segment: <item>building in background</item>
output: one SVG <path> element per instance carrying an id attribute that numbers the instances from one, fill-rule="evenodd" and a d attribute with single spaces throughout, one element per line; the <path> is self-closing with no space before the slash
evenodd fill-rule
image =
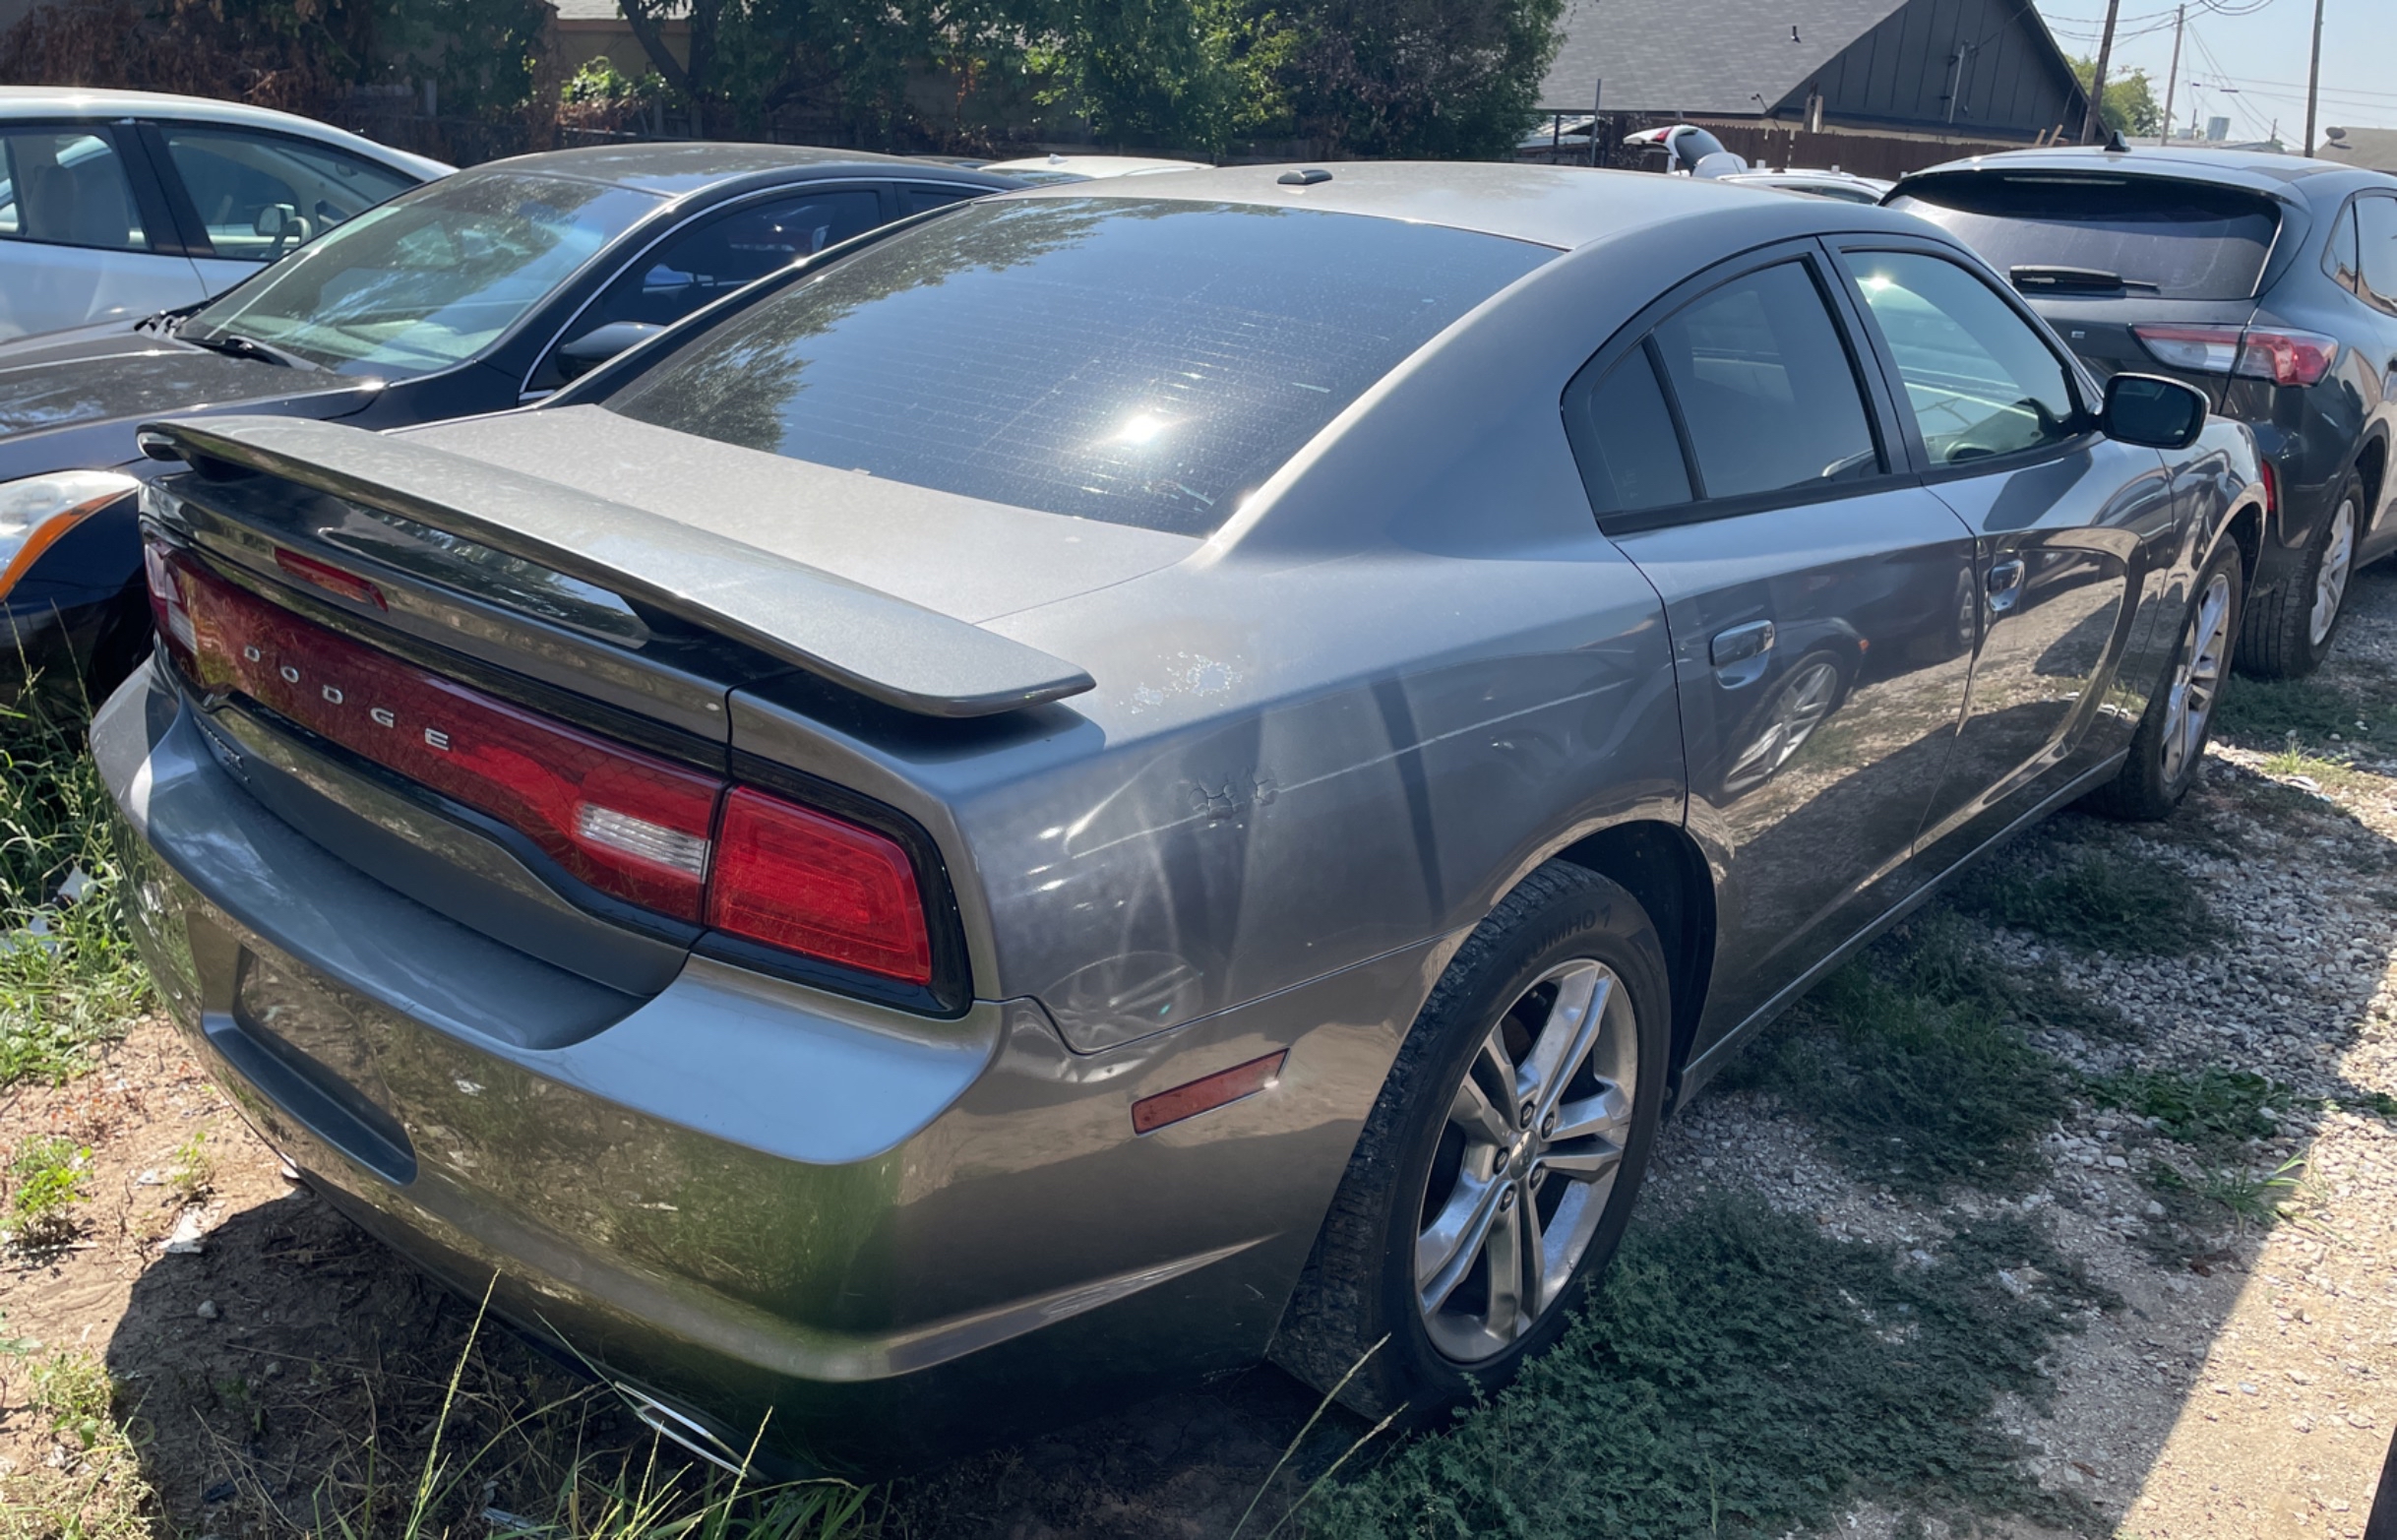
<path id="1" fill-rule="evenodd" d="M 1792 0 L 1767 6 L 1752 0 L 1567 0 L 1558 56 L 1543 82 L 1539 103 L 1546 112 L 1685 118 L 1713 128 L 1735 150 L 1742 144 L 1724 129 L 1752 128 L 1776 137 L 1797 134 L 2030 144 L 2078 134 L 2087 98 L 2035 7 L 2020 0 Z"/>
<path id="2" fill-rule="evenodd" d="M 2322 139 L 2315 151 L 2317 157 L 2397 174 L 2397 129 L 2327 127 L 2322 132 Z"/>

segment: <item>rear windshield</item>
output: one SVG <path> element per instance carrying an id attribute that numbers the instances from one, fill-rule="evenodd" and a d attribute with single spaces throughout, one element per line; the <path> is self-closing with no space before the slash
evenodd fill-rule
<path id="1" fill-rule="evenodd" d="M 1971 246 L 1999 271 L 2034 270 L 2030 290 L 2107 292 L 2109 275 L 2124 295 L 2187 299 L 2237 299 L 2253 295 L 2278 225 L 2278 212 L 2271 200 L 2233 188 L 2149 178 L 1968 174 L 1912 179 L 1890 205 L 1930 218 Z"/>
<path id="2" fill-rule="evenodd" d="M 1071 516 L 1196 535 L 1211 534 L 1249 492 L 1370 386 L 1468 309 L 1557 254 L 1552 248 L 1451 228 L 1317 211 L 1166 201 L 1074 198 L 984 202 L 874 246 L 706 333 L 627 385 L 605 405 L 632 418 L 703 437 L 936 489 Z"/>

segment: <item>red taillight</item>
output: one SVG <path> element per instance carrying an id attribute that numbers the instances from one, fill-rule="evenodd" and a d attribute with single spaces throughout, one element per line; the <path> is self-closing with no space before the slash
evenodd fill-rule
<path id="1" fill-rule="evenodd" d="M 388 604 L 377 585 L 326 563 L 277 546 L 274 553 L 277 567 L 286 575 L 356 602 L 369 605 L 378 610 L 387 610 Z"/>
<path id="2" fill-rule="evenodd" d="M 2283 386 L 2305 386 L 2317 382 L 2335 361 L 2338 345 L 2335 339 L 2305 332 L 2219 326 L 2142 325 L 2132 327 L 2133 334 L 2160 362 L 2180 369 L 2268 380 Z"/>
<path id="3" fill-rule="evenodd" d="M 912 863 L 902 846 L 883 835 L 743 786 L 727 795 L 718 832 L 715 872 L 708 893 L 707 923 L 721 931 L 908 982 L 929 983 L 932 977 L 931 944 Z"/>
<path id="4" fill-rule="evenodd" d="M 325 739 L 523 832 L 572 876 L 604 893 L 670 917 L 833 963 L 919 985 L 933 982 L 932 946 L 923 898 L 907 849 L 882 833 L 621 745 L 407 663 L 214 578 L 164 542 L 150 540 L 144 552 L 154 613 L 177 659 L 203 690 L 240 694 Z M 319 576 L 370 584 L 311 559 L 277 551 L 282 570 L 338 592 L 350 590 Z M 294 570 L 285 555 L 322 572 Z"/>
<path id="5" fill-rule="evenodd" d="M 2237 374 L 2270 380 L 2282 386 L 2310 386 L 2322 378 L 2336 359 L 2339 343 L 2330 337 L 2299 331 L 2251 329 L 2246 332 Z"/>
<path id="6" fill-rule="evenodd" d="M 2272 461 L 2262 458 L 2259 462 L 2260 478 L 2264 493 L 2264 513 L 2270 515 L 2278 512 L 2279 493 L 2276 471 Z"/>

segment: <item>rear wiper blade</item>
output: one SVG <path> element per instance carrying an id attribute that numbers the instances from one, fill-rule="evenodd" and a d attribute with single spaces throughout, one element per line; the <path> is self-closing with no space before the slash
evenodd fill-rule
<path id="1" fill-rule="evenodd" d="M 2161 293 L 2161 285 L 2151 281 L 2128 277 L 2107 270 L 2057 266 L 2015 266 L 2008 270 L 2009 279 L 2019 291 L 2044 293 L 2114 293 L 2135 288 Z"/>
<path id="2" fill-rule="evenodd" d="M 241 335 L 221 333 L 201 337 L 178 334 L 178 339 L 193 345 L 234 356 L 250 358 L 285 367 L 312 371 L 320 367 L 294 354 Z"/>

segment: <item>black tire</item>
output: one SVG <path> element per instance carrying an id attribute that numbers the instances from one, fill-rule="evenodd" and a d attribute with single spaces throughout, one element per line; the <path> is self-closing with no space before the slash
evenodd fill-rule
<path id="1" fill-rule="evenodd" d="M 2117 776 L 2086 799 L 2092 811 L 2122 821 L 2153 822 L 2169 816 L 2197 777 L 2222 689 L 2229 684 L 2229 661 L 2237 650 L 2242 625 L 2243 570 L 2238 549 L 2226 539 L 2198 576 L 2172 653 L 2133 737 L 2126 760 Z M 2192 694 L 2208 686 L 2206 660 L 2191 661 L 2192 647 L 2202 648 L 2206 639 L 2200 635 L 2208 616 L 2207 599 L 2218 584 L 2227 584 L 2221 623 L 2229 632 L 2215 644 L 2218 655 L 2210 677 L 2210 692 L 2198 708 L 2202 713 L 2191 732 L 2181 733 L 2180 754 L 2167 755 L 2167 739 L 2181 715 L 2174 704 L 2175 692 L 2186 689 Z"/>
<path id="2" fill-rule="evenodd" d="M 2367 507 L 2361 473 L 2351 470 L 2341 485 L 2328 515 L 2308 545 L 2298 568 L 2269 591 L 2256 594 L 2243 623 L 2237 658 L 2238 671 L 2253 677 L 2279 679 L 2303 677 L 2315 671 L 2330 652 L 2345 615 L 2344 590 L 2353 584 L 2355 543 L 2361 541 Z M 2349 570 L 2340 602 L 2324 632 L 2317 640 L 2311 632 L 2318 586 L 2343 508 L 2348 511 Z"/>
<path id="3" fill-rule="evenodd" d="M 1666 1081 L 1671 1007 L 1667 962 L 1648 915 L 1626 890 L 1604 877 L 1562 861 L 1538 868 L 1491 912 L 1450 961 L 1403 1043 L 1363 1132 L 1269 1353 L 1287 1372 L 1328 1393 L 1363 1361 L 1338 1397 L 1355 1410 L 1376 1418 L 1406 1407 L 1412 1419 L 1429 1416 L 1511 1378 L 1524 1360 L 1552 1344 L 1622 1239 L 1658 1124 Z M 1484 1041 L 1509 1028 L 1552 972 L 1593 963 L 1612 973 L 1629 1003 L 1629 1032 L 1637 1048 L 1629 1108 L 1619 1125 L 1621 1154 L 1608 1189 L 1579 1188 L 1578 1214 L 1598 1214 L 1568 1280 L 1547 1291 L 1527 1329 L 1496 1353 L 1463 1361 L 1444 1351 L 1418 1303 L 1415 1253 L 1443 1154 L 1459 1138 L 1449 1116 L 1470 1076 L 1482 1075 Z M 1572 1179 L 1532 1165 L 1527 1182 L 1511 1187 L 1526 1210 L 1559 1213 L 1576 1191 Z M 1589 1142 L 1560 1138 L 1549 1156 Z M 1585 1015 L 1605 1016 L 1608 994 Z M 1547 1202 L 1560 1182 L 1566 1198 Z M 1481 1192 L 1509 1186 L 1492 1179 Z M 1589 1072 L 1568 1065 L 1567 1078 Z"/>

